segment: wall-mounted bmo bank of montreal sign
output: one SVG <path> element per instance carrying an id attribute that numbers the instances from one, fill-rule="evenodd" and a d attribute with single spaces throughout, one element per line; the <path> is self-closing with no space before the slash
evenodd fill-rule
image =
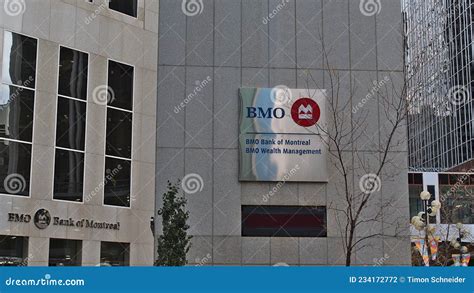
<path id="1" fill-rule="evenodd" d="M 274 88 L 243 88 L 239 89 L 240 104 L 239 148 L 240 150 L 239 181 L 282 181 L 305 182 L 328 182 L 327 165 L 328 150 L 320 131 L 326 127 L 326 102 L 324 90 L 310 89 L 290 89 L 282 87 Z"/>

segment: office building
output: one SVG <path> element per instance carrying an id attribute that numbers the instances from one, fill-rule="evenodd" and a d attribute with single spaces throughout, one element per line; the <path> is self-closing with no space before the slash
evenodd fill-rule
<path id="1" fill-rule="evenodd" d="M 54 266 L 137 265 L 153 265 L 153 238 L 150 221 L 154 214 L 155 125 L 158 25 L 158 1 L 46 0 L 13 1 L 2 0 L 0 12 L 0 101 L 0 263 L 4 265 Z"/>

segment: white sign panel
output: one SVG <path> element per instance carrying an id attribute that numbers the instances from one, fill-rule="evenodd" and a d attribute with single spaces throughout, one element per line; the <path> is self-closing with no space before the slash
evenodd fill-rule
<path id="1" fill-rule="evenodd" d="M 244 181 L 283 181 L 306 182 L 328 182 L 327 167 L 327 161 L 328 151 L 320 133 L 320 126 L 326 125 L 326 103 L 324 90 L 308 89 L 262 88 L 240 88 L 240 110 L 239 145 L 240 151 L 239 180 Z"/>

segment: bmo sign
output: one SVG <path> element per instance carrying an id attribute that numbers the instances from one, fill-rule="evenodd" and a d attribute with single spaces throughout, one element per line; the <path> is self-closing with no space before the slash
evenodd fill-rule
<path id="1" fill-rule="evenodd" d="M 325 107 L 325 94 L 323 90 L 307 89 L 291 89 L 278 87 L 280 88 L 241 88 L 239 92 L 240 100 L 239 151 L 240 155 L 239 162 L 239 180 L 244 181 L 279 181 L 310 182 L 327 182 L 327 148 L 323 140 L 322 131 L 326 128 Z"/>

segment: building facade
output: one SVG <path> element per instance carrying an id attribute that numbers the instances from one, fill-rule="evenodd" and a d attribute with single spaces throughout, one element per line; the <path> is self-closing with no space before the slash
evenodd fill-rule
<path id="1" fill-rule="evenodd" d="M 472 18 L 474 7 L 472 0 L 448 0 L 410 1 L 403 1 L 405 22 L 406 48 L 405 52 L 408 89 L 410 103 L 409 124 L 408 128 L 409 138 L 409 165 L 411 170 L 416 171 L 434 172 L 439 171 L 472 171 L 474 155 L 474 102 L 472 98 L 473 90 L 472 72 L 473 40 L 472 41 L 473 25 Z"/>
<path id="2" fill-rule="evenodd" d="M 0 75 L 1 79 L 0 134 L 0 264 L 5 265 L 55 266 L 80 265 L 153 265 L 153 238 L 150 221 L 154 214 L 155 137 L 158 24 L 158 1 L 46 0 L 16 1 L 2 0 L 0 12 Z"/>
<path id="3" fill-rule="evenodd" d="M 334 164 L 328 163 L 328 182 L 291 182 L 239 181 L 239 88 L 253 88 L 330 89 L 330 80 L 323 53 L 323 43 L 328 51 L 329 67 L 341 75 L 341 97 L 351 105 L 346 115 L 355 121 L 362 111 L 368 113 L 363 129 L 363 138 L 344 151 L 345 159 L 354 164 L 363 156 L 369 162 L 376 162 L 387 120 L 373 85 L 385 80 L 399 90 L 403 76 L 403 58 L 401 6 L 399 1 L 386 0 L 376 1 L 374 10 L 363 1 L 341 0 L 328 1 L 314 0 L 214 0 L 192 1 L 160 0 L 159 30 L 156 173 L 156 206 L 160 209 L 168 181 L 192 182 L 191 186 L 182 185 L 188 201 L 190 232 L 193 237 L 188 259 L 189 265 L 343 265 L 345 258 L 338 214 L 330 208 L 343 200 L 341 176 Z M 389 152 L 392 163 L 380 176 L 381 187 L 373 197 L 380 201 L 393 200 L 392 214 L 386 213 L 382 220 L 371 226 L 367 225 L 355 239 L 362 239 L 368 231 L 384 234 L 389 225 L 399 220 L 408 231 L 409 210 L 408 203 L 406 135 L 403 130 L 399 137 L 405 142 Z M 353 265 L 410 265 L 410 231 L 393 237 L 385 236 L 374 237 L 353 255 Z M 307 214 L 323 223 L 323 231 L 304 227 Z M 359 170 L 350 174 L 354 192 L 360 192 L 359 182 L 365 173 Z M 162 233 L 161 218 L 157 216 L 156 237 Z M 348 93 L 353 86 L 359 89 L 353 96 Z M 289 221 L 292 229 L 280 230 Z"/>

